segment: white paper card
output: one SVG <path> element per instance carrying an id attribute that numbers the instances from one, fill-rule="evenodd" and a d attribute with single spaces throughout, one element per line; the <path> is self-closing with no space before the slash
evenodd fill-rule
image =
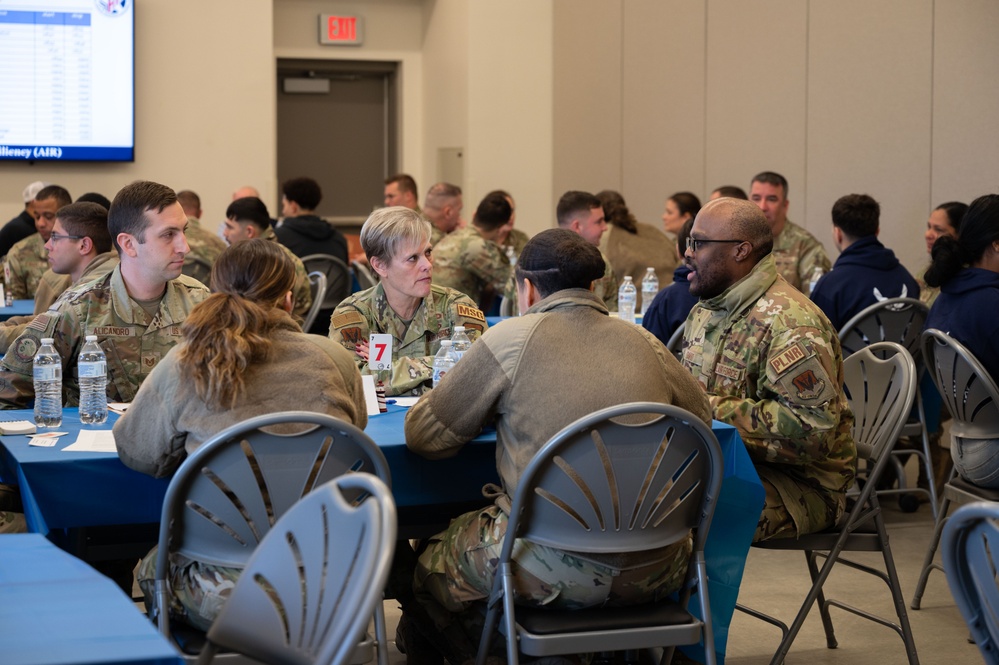
<path id="1" fill-rule="evenodd" d="M 378 415 L 380 412 L 377 396 L 374 377 L 370 375 L 362 375 L 362 381 L 366 404 L 367 412 L 368 416 Z"/>
<path id="2" fill-rule="evenodd" d="M 393 338 L 391 334 L 371 334 L 369 340 L 369 353 L 368 366 L 371 371 L 384 371 L 392 369 Z"/>
<path id="3" fill-rule="evenodd" d="M 113 432 L 110 430 L 81 430 L 76 441 L 68 446 L 63 450 L 67 451 L 102 452 L 117 453 Z"/>
<path id="4" fill-rule="evenodd" d="M 421 397 L 398 397 L 392 398 L 397 406 L 408 408 L 414 406 Z"/>

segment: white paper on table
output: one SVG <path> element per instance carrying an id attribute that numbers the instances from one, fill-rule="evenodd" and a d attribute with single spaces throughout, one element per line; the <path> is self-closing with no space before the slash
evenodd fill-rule
<path id="1" fill-rule="evenodd" d="M 110 430 L 84 430 L 80 432 L 76 441 L 62 450 L 69 451 L 98 452 L 104 452 L 117 453 L 113 432 Z"/>
<path id="2" fill-rule="evenodd" d="M 421 397 L 415 397 L 412 396 L 408 397 L 396 397 L 392 398 L 397 406 L 408 408 L 414 406 Z"/>
<path id="3" fill-rule="evenodd" d="M 380 412 L 376 390 L 374 377 L 370 375 L 362 375 L 362 380 L 368 416 L 378 415 Z"/>
<path id="4" fill-rule="evenodd" d="M 125 413 L 129 407 L 129 403 L 113 402 L 107 405 L 109 410 L 120 415 Z"/>

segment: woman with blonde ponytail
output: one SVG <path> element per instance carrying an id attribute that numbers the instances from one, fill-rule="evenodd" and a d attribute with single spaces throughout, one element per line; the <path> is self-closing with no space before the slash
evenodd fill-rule
<path id="1" fill-rule="evenodd" d="M 219 431 L 253 416 L 288 410 L 316 411 L 337 417 L 364 429 L 367 419 L 361 376 L 348 350 L 323 336 L 305 334 L 291 316 L 294 265 L 277 243 L 254 238 L 231 246 L 218 258 L 211 272 L 212 295 L 192 310 L 180 331 L 182 339 L 156 366 L 140 388 L 128 411 L 113 427 L 121 462 L 134 469 L 158 477 L 170 475 L 190 452 Z M 172 561 L 173 611 L 197 627 L 208 629 L 239 571 L 188 561 Z M 155 549 L 141 562 L 137 577 L 148 603 L 151 597 Z"/>

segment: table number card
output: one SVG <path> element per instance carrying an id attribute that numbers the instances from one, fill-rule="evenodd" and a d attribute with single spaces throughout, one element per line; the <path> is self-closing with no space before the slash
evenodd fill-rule
<path id="1" fill-rule="evenodd" d="M 369 340 L 369 356 L 368 363 L 370 371 L 391 371 L 392 368 L 393 338 L 391 334 L 371 334 Z"/>

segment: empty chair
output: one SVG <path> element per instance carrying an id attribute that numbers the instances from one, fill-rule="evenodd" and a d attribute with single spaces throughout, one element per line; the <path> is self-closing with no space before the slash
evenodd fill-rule
<path id="1" fill-rule="evenodd" d="M 396 513 L 390 490 L 375 476 L 365 473 L 353 473 L 325 483 L 294 504 L 277 522 L 252 554 L 230 597 L 210 629 L 199 663 L 210 663 L 219 645 L 266 663 L 286 665 L 341 665 L 350 659 L 376 607 L 380 606 L 396 540 Z"/>
<path id="2" fill-rule="evenodd" d="M 500 630 L 506 635 L 508 663 L 516 665 L 519 651 L 531 656 L 663 647 L 704 642 L 709 664 L 715 662 L 704 556 L 704 545 L 721 485 L 722 459 L 718 442 L 705 424 L 685 410 L 664 404 L 634 403 L 603 409 L 574 422 L 555 435 L 534 457 L 520 478 L 513 502 L 477 659 L 483 665 L 499 615 L 504 615 Z M 639 606 L 559 611 L 516 606 L 514 600 L 513 541 L 520 538 L 555 548 L 581 553 L 640 552 L 666 547 L 687 536 L 691 529 L 696 533 L 686 582 L 676 603 L 668 600 Z M 703 622 L 685 609 L 695 586 Z M 636 415 L 653 418 L 642 424 L 634 424 Z"/>
<path id="3" fill-rule="evenodd" d="M 997 563 L 999 559 L 999 502 L 976 502 L 961 507 L 952 515 L 943 531 L 942 552 L 947 580 L 958 607 L 971 632 L 971 637 L 978 646 L 985 662 L 989 665 L 999 665 L 999 587 L 997 583 Z"/>
<path id="4" fill-rule="evenodd" d="M 804 551 L 812 585 L 790 628 L 782 622 L 759 611 L 739 605 L 738 609 L 780 627 L 783 637 L 770 665 L 782 663 L 813 605 L 817 601 L 829 648 L 835 648 L 837 644 L 828 607 L 835 606 L 893 629 L 902 638 L 910 665 L 917 665 L 918 658 L 875 486 L 878 478 L 887 466 L 892 448 L 914 401 L 916 390 L 914 361 L 902 346 L 888 341 L 873 344 L 854 353 L 844 361 L 844 389 L 855 417 L 853 432 L 860 458 L 867 460 L 871 471 L 852 509 L 831 529 L 794 538 L 775 539 L 754 543 L 755 548 Z M 823 587 L 834 565 L 840 563 L 879 577 L 889 587 L 897 617 L 897 624 L 840 601 L 826 598 Z M 881 552 L 885 571 L 841 558 L 841 553 L 849 551 Z M 820 570 L 817 564 L 819 558 L 825 559 Z"/>
<path id="5" fill-rule="evenodd" d="M 312 254 L 301 258 L 306 269 L 309 273 L 316 271 L 321 272 L 326 275 L 327 285 L 327 290 L 320 310 L 331 310 L 350 294 L 351 288 L 350 270 L 342 260 L 334 256 L 326 254 Z"/>
<path id="6" fill-rule="evenodd" d="M 959 446 L 964 439 L 999 439 L 999 389 L 993 379 L 964 345 L 939 330 L 929 329 L 923 335 L 923 348 L 928 370 L 953 418 L 950 427 L 952 448 Z M 927 551 L 911 605 L 913 609 L 919 609 L 929 574 L 933 569 L 946 570 L 933 561 L 947 519 L 947 514 L 952 503 L 963 504 L 982 500 L 999 501 L 999 491 L 976 486 L 953 473 L 950 480 L 944 485 L 933 536 Z"/>
<path id="7" fill-rule="evenodd" d="M 315 270 L 308 275 L 312 292 L 313 300 L 308 313 L 305 318 L 302 327 L 304 331 L 309 331 L 312 327 L 322 306 L 327 288 L 326 274 Z"/>
<path id="8" fill-rule="evenodd" d="M 372 271 L 367 264 L 357 261 L 351 261 L 351 268 L 361 290 L 365 290 L 374 287 L 378 281 L 377 274 Z"/>

